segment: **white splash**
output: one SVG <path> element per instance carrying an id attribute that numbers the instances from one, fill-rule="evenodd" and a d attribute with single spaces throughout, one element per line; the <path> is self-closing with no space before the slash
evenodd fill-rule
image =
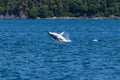
<path id="1" fill-rule="evenodd" d="M 71 38 L 70 40 L 70 35 L 66 32 L 61 32 L 64 34 L 62 35 L 66 40 L 63 42 L 72 42 Z"/>

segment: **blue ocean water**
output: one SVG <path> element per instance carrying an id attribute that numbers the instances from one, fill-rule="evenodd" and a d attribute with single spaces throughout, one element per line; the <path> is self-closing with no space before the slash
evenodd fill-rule
<path id="1" fill-rule="evenodd" d="M 120 21 L 118 20 L 0 20 L 0 80 L 120 80 Z M 73 41 L 70 43 L 59 43 L 57 42 L 50 36 L 48 34 L 49 31 L 60 33 L 64 31 L 70 34 L 70 39 Z"/>

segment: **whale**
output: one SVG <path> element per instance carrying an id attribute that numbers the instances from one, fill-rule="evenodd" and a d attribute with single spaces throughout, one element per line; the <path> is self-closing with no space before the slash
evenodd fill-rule
<path id="1" fill-rule="evenodd" d="M 63 36 L 64 32 L 63 32 L 59 34 L 55 32 L 48 32 L 49 35 L 53 37 L 53 38 L 59 42 L 71 42 L 71 40 L 66 38 Z"/>

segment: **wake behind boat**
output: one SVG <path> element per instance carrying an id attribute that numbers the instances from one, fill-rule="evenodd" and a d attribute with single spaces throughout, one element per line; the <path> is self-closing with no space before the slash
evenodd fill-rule
<path id="1" fill-rule="evenodd" d="M 54 32 L 49 32 L 47 33 L 59 42 L 71 42 L 71 40 L 66 38 L 66 37 L 63 36 L 64 32 L 63 32 L 59 34 Z"/>

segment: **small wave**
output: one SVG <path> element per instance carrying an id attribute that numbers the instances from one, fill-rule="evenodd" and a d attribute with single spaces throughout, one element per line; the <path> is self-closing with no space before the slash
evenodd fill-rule
<path id="1" fill-rule="evenodd" d="M 73 42 L 69 39 L 65 41 L 63 42 Z"/>
<path id="2" fill-rule="evenodd" d="M 91 41 L 98 42 L 98 39 L 94 39 Z"/>

